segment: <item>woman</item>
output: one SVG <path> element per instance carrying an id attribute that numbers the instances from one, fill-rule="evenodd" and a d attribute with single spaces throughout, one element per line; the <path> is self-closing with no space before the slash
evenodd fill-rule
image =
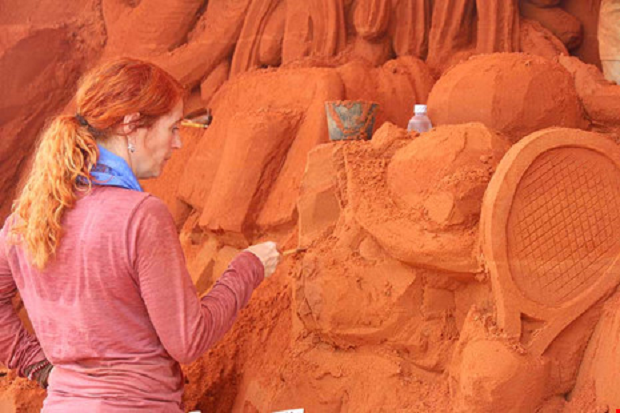
<path id="1" fill-rule="evenodd" d="M 146 62 L 124 59 L 96 68 L 81 81 L 77 96 L 77 115 L 57 117 L 44 133 L 26 184 L 0 234 L 0 361 L 11 368 L 49 388 L 43 412 L 182 412 L 183 379 L 179 363 L 191 363 L 213 345 L 229 328 L 263 278 L 274 272 L 280 257 L 274 242 L 252 246 L 235 258 L 209 294 L 200 301 L 186 269 L 174 222 L 162 201 L 142 191 L 137 180 L 158 177 L 175 149 L 180 148 L 179 125 L 182 116 L 184 91 L 179 83 L 164 71 Z M 39 341 L 27 333 L 10 304 L 15 292 L 19 291 Z"/>

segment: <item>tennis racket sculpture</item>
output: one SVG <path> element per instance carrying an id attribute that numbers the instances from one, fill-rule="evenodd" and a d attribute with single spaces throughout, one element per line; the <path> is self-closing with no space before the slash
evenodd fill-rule
<path id="1" fill-rule="evenodd" d="M 529 135 L 511 148 L 500 163 L 486 191 L 483 203 L 480 228 L 484 261 L 491 277 L 493 292 L 497 307 L 497 323 L 508 335 L 520 338 L 521 342 L 535 354 L 541 355 L 564 328 L 616 287 L 620 281 L 620 147 L 602 135 L 572 129 L 552 128 Z"/>

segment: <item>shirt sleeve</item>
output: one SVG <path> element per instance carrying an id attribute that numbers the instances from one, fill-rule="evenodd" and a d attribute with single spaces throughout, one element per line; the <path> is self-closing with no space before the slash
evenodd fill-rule
<path id="1" fill-rule="evenodd" d="M 0 362 L 12 370 L 17 370 L 19 375 L 23 377 L 25 368 L 46 358 L 37 339 L 28 332 L 19 318 L 14 309 L 12 301 L 17 292 L 17 288 L 13 278 L 9 260 L 9 247 L 7 241 L 8 223 L 0 231 Z"/>
<path id="2" fill-rule="evenodd" d="M 190 363 L 199 357 L 225 334 L 231 327 L 239 312 L 248 302 L 254 289 L 261 283 L 264 277 L 264 267 L 255 255 L 249 252 L 243 252 L 236 257 L 208 294 L 199 301 L 196 289 L 187 270 L 184 256 L 173 219 L 164 203 L 156 197 L 150 196 L 143 201 L 134 214 L 128 229 L 130 262 L 135 271 L 140 291 L 152 323 L 165 349 L 177 361 L 184 364 Z"/>

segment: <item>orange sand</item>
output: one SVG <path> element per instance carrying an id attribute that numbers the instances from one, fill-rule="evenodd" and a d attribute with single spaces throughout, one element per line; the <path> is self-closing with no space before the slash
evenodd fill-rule
<path id="1" fill-rule="evenodd" d="M 588 307 L 556 335 L 541 355 L 529 349 L 529 340 L 545 322 L 524 316 L 522 336 L 502 330 L 493 272 L 481 253 L 480 217 L 489 183 L 513 144 L 542 129 L 560 126 L 574 129 L 565 135 L 578 138 L 590 129 L 620 139 L 620 86 L 605 81 L 597 68 L 598 56 L 595 32 L 598 1 L 518 0 L 251 0 L 86 0 L 77 5 L 49 1 L 0 1 L 0 78 L 0 127 L 0 217 L 6 217 L 27 168 L 36 138 L 48 117 L 71 108 L 70 100 L 80 74 L 103 59 L 127 54 L 157 62 L 179 78 L 192 93 L 187 110 L 209 105 L 215 120 L 207 131 L 183 130 L 184 146 L 169 163 L 164 176 L 143 186 L 167 202 L 179 230 L 191 275 L 200 292 L 206 292 L 234 255 L 249 244 L 270 239 L 280 242 L 282 249 L 306 247 L 308 251 L 286 258 L 276 274 L 261 286 L 231 332 L 215 347 L 186 370 L 186 408 L 212 412 L 260 413 L 302 407 L 308 412 L 584 412 L 620 408 L 617 339 L 620 330 L 618 294 Z M 329 143 L 324 101 L 356 99 L 379 102 L 375 132 L 371 141 Z M 0 412 L 38 412 L 45 392 L 0 369 Z M 419 136 L 404 130 L 415 103 L 428 103 L 435 130 Z"/>

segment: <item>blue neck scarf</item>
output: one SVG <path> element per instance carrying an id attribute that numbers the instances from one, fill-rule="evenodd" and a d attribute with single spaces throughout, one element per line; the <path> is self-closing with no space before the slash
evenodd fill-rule
<path id="1" fill-rule="evenodd" d="M 99 150 L 99 160 L 91 172 L 93 178 L 93 185 L 112 186 L 124 188 L 141 192 L 143 191 L 137 179 L 132 170 L 124 159 L 107 150 L 100 145 L 97 145 Z"/>

